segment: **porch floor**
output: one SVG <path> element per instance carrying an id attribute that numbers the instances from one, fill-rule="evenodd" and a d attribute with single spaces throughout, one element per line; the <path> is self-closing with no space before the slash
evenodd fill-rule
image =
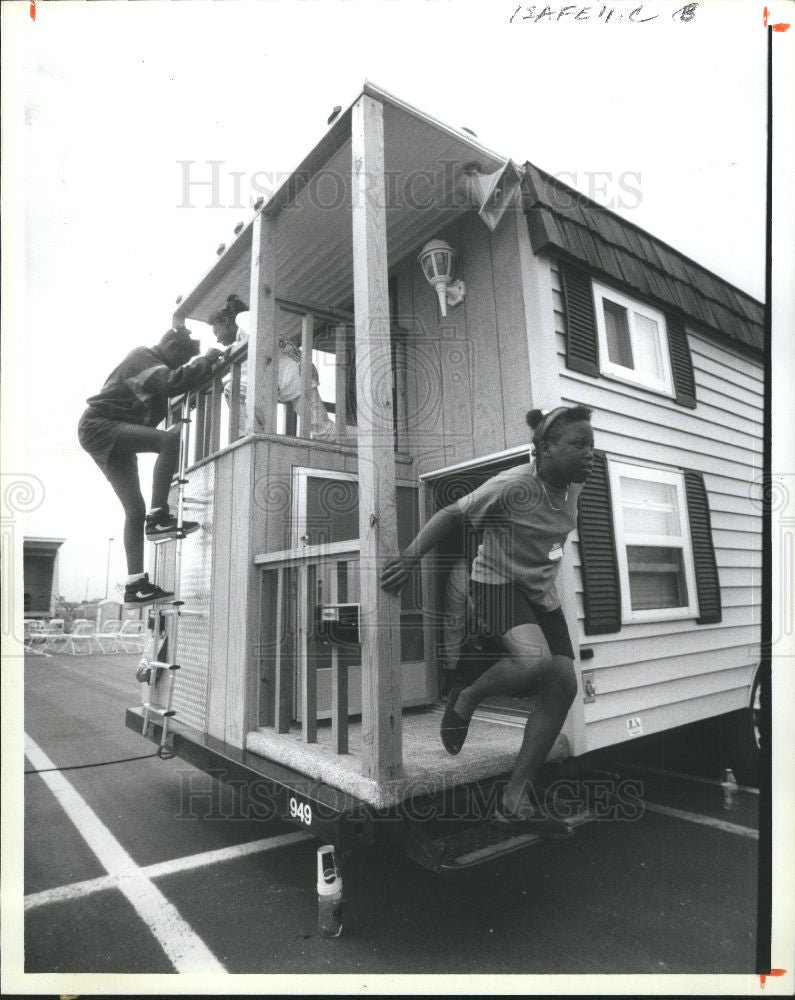
<path id="1" fill-rule="evenodd" d="M 349 754 L 337 755 L 332 748 L 331 725 L 318 724 L 317 743 L 307 744 L 302 741 L 300 726 L 296 725 L 289 733 L 277 734 L 273 728 L 261 728 L 247 735 L 246 749 L 346 792 L 378 808 L 389 808 L 413 796 L 438 792 L 466 783 L 497 776 L 511 770 L 522 740 L 525 720 L 520 717 L 502 717 L 490 712 L 477 712 L 473 718 L 467 741 L 458 756 L 450 756 L 441 744 L 439 733 L 442 709 L 436 706 L 423 709 L 405 710 L 402 717 L 403 735 L 403 776 L 381 784 L 361 774 L 361 720 L 351 720 L 349 724 Z M 548 759 L 552 760 L 567 754 L 565 737 L 559 736 Z"/>

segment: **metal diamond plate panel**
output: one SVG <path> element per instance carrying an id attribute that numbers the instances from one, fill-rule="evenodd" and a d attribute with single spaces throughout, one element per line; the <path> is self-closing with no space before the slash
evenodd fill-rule
<path id="1" fill-rule="evenodd" d="M 211 462 L 187 473 L 185 519 L 199 521 L 202 526 L 200 530 L 187 536 L 182 542 L 179 598 L 185 602 L 179 617 L 176 655 L 171 654 L 174 661 L 181 665 L 176 678 L 173 704 L 177 720 L 202 731 L 206 729 L 210 644 L 210 596 L 212 573 L 212 555 L 215 465 Z"/>

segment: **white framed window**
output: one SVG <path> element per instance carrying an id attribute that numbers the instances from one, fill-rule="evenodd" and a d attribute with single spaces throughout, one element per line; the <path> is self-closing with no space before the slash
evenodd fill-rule
<path id="1" fill-rule="evenodd" d="M 676 471 L 668 471 L 609 460 L 608 464 L 622 607 L 622 622 L 627 623 L 698 617 L 698 604 L 689 523 L 683 473 Z"/>
<path id="2" fill-rule="evenodd" d="M 601 372 L 605 375 L 673 397 L 675 397 L 665 317 L 661 312 L 597 282 L 592 282 L 593 289 Z"/>

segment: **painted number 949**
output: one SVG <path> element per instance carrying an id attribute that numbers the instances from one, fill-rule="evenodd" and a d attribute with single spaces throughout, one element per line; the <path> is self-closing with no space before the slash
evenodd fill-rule
<path id="1" fill-rule="evenodd" d="M 312 810 L 310 804 L 298 801 L 295 797 L 290 797 L 289 804 L 290 815 L 292 819 L 296 819 L 308 826 L 312 824 Z"/>

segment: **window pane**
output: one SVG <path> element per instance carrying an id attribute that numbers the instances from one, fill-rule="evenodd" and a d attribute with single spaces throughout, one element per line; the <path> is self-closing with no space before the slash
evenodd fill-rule
<path id="1" fill-rule="evenodd" d="M 307 506 L 306 534 L 310 545 L 349 540 L 359 539 L 358 482 L 310 476 L 307 480 L 306 498 Z"/>
<path id="2" fill-rule="evenodd" d="M 627 310 L 607 299 L 603 299 L 603 304 L 609 360 L 613 363 L 630 369 L 634 368 L 632 349 L 630 341 L 627 314 Z"/>
<path id="3" fill-rule="evenodd" d="M 422 613 L 410 613 L 402 612 L 400 618 L 400 660 L 404 663 L 424 660 L 423 630 L 423 622 Z"/>
<path id="4" fill-rule="evenodd" d="M 625 532 L 631 534 L 644 534 L 667 535 L 677 537 L 681 536 L 681 529 L 676 487 L 672 484 L 653 482 L 621 476 L 620 480 L 624 525 Z"/>
<path id="5" fill-rule="evenodd" d="M 682 550 L 677 548 L 637 546 L 627 546 L 631 606 L 633 611 L 641 610 L 684 607 L 688 606 L 688 599 Z"/>
<path id="6" fill-rule="evenodd" d="M 634 345 L 637 370 L 650 375 L 659 380 L 663 379 L 663 370 L 659 336 L 657 323 L 647 317 L 634 313 L 635 336 Z"/>

